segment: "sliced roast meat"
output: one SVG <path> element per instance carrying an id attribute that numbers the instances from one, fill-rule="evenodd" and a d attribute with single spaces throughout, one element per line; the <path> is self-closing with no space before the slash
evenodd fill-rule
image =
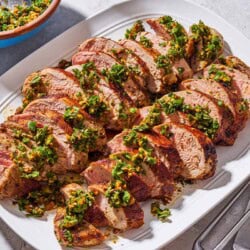
<path id="1" fill-rule="evenodd" d="M 171 50 L 172 50 L 171 54 L 175 59 L 182 58 L 184 57 L 189 59 L 192 54 L 194 49 L 193 46 L 193 42 L 188 40 L 188 35 L 184 27 L 178 22 L 171 17 L 169 16 L 163 16 L 159 18 L 156 18 L 148 19 L 147 22 L 151 28 L 155 31 L 156 34 L 162 37 L 167 41 L 168 41 L 171 46 Z"/>
<path id="2" fill-rule="evenodd" d="M 94 204 L 93 206 L 89 207 L 82 216 L 85 218 L 77 225 L 73 227 L 65 228 L 61 226 L 64 220 L 65 216 L 67 216 L 67 210 L 64 208 L 58 208 L 56 214 L 54 221 L 54 227 L 56 236 L 58 240 L 61 240 L 63 245 L 79 246 L 84 247 L 96 245 L 101 244 L 105 239 L 104 234 L 93 225 L 89 223 L 86 219 L 88 211 L 93 209 Z M 61 188 L 61 191 L 65 198 L 66 202 L 69 201 L 73 194 L 81 191 L 85 192 L 89 191 L 84 187 L 78 184 L 72 183 Z M 67 237 L 67 233 L 71 235 L 71 237 Z M 103 221 L 105 221 L 105 217 L 102 217 Z M 98 213 L 94 216 L 98 217 Z"/>
<path id="3" fill-rule="evenodd" d="M 22 93 L 24 97 L 23 102 L 25 106 L 33 100 L 45 96 L 66 96 L 82 104 L 86 102 L 86 97 L 84 92 L 80 86 L 78 80 L 71 74 L 61 69 L 55 68 L 47 68 L 40 71 L 33 73 L 27 77 L 25 81 L 22 89 Z"/>
<path id="4" fill-rule="evenodd" d="M 185 113 L 178 111 L 173 112 L 175 113 L 167 114 L 162 110 L 160 113 L 159 120 L 159 124 L 165 123 L 168 122 L 174 122 L 184 124 L 190 126 L 192 126 L 193 125 L 189 118 L 189 115 Z M 152 106 L 149 106 L 139 109 L 138 116 L 136 117 L 134 125 L 138 125 L 144 121 L 150 113 Z"/>
<path id="5" fill-rule="evenodd" d="M 218 58 L 218 63 L 222 64 L 231 68 L 237 69 L 243 73 L 247 74 L 250 79 L 250 67 L 243 62 L 242 60 L 235 56 L 231 55 L 230 56 L 222 57 Z"/>
<path id="6" fill-rule="evenodd" d="M 190 63 L 192 68 L 194 72 L 198 72 L 202 70 L 207 66 L 212 63 L 218 58 L 222 55 L 224 48 L 224 43 L 223 36 L 216 30 L 206 25 L 201 21 L 200 20 L 198 24 L 194 24 L 190 27 L 189 38 L 189 42 L 193 44 L 194 47 L 192 55 L 190 59 Z"/>
<path id="7" fill-rule="evenodd" d="M 1 140 L 0 147 L 0 199 L 21 197 L 23 195 L 39 187 L 39 183 L 34 180 L 25 178 L 21 178 L 21 173 L 17 164 L 15 161 L 15 154 L 17 151 L 17 147 L 21 145 L 22 143 L 12 137 L 1 127 L 0 136 L 0 142 Z M 30 167 L 30 163 L 27 161 L 25 165 L 26 167 Z M 24 145 L 21 146 L 25 147 Z"/>
<path id="8" fill-rule="evenodd" d="M 216 165 L 216 151 L 214 146 L 211 140 L 201 132 L 198 130 L 185 125 L 172 122 L 159 125 L 153 128 L 154 132 L 161 135 L 166 135 L 174 144 L 184 164 L 184 166 L 180 174 L 184 179 L 193 180 L 198 180 L 205 179 L 212 176 L 214 174 Z"/>
<path id="9" fill-rule="evenodd" d="M 122 130 L 123 128 L 130 127 L 132 123 L 134 118 L 134 114 L 130 110 L 133 105 L 129 99 L 121 93 L 119 89 L 110 82 L 105 80 L 103 76 L 99 75 L 99 80 L 97 84 L 94 84 L 93 88 L 87 90 L 89 97 L 87 98 L 87 102 L 88 112 L 93 113 L 98 121 L 100 121 L 104 124 L 105 128 L 115 130 Z M 67 69 L 72 74 L 76 74 L 73 72 L 79 72 L 84 71 L 84 65 L 74 65 Z M 106 106 L 103 109 L 101 103 L 102 103 Z"/>
<path id="10" fill-rule="evenodd" d="M 114 57 L 119 60 L 120 63 L 124 63 L 130 70 L 133 74 L 132 75 L 134 81 L 136 81 L 142 89 L 146 90 L 148 85 L 153 81 L 152 77 L 150 74 L 148 69 L 145 64 L 140 58 L 130 51 L 125 48 L 115 41 L 112 40 L 107 38 L 101 37 L 95 37 L 86 40 L 80 45 L 79 50 L 80 51 L 104 52 Z"/>
<path id="11" fill-rule="evenodd" d="M 240 104 L 237 97 L 227 88 L 217 82 L 212 80 L 200 79 L 191 79 L 189 80 L 184 81 L 179 85 L 181 90 L 182 89 L 187 89 L 199 91 L 199 92 L 204 93 L 218 100 L 218 104 L 227 106 L 230 110 L 233 115 L 234 119 L 234 123 L 232 128 L 237 132 L 238 131 L 244 128 L 245 125 L 248 117 L 246 113 L 239 112 L 239 109 L 237 108 Z"/>
<path id="12" fill-rule="evenodd" d="M 95 193 L 95 198 L 94 205 L 88 208 L 87 213 L 84 217 L 87 221 L 91 220 L 94 226 L 96 223 L 99 227 L 101 225 L 99 220 L 101 219 L 108 224 L 102 223 L 102 226 L 110 226 L 117 229 L 124 231 L 133 228 L 137 228 L 143 225 L 144 214 L 138 203 L 136 202 L 126 207 L 115 208 L 110 205 L 107 197 L 106 199 L 105 192 L 106 186 L 100 185 L 90 185 L 87 190 Z M 69 192 L 76 189 L 85 190 L 84 187 L 80 186 L 76 184 L 69 184 L 62 189 L 63 194 L 66 198 L 69 197 Z M 92 218 L 88 217 L 92 214 Z M 100 217 L 104 216 L 104 220 Z"/>
<path id="13" fill-rule="evenodd" d="M 91 163 L 89 167 L 83 172 L 83 174 L 87 181 L 88 185 L 98 184 L 103 185 L 107 185 L 112 179 L 112 171 L 115 165 L 115 164 L 114 160 L 108 159 L 104 159 L 96 162 Z M 134 173 L 130 176 L 126 176 L 127 186 L 132 195 L 134 196 L 137 201 L 144 201 L 151 197 L 151 193 L 153 188 L 153 183 L 149 181 L 148 176 L 146 171 L 146 175 L 143 175 Z M 151 170 L 145 169 L 149 171 Z"/>
<path id="14" fill-rule="evenodd" d="M 153 49 L 157 50 L 160 54 L 165 55 L 167 55 L 170 48 L 171 48 L 169 42 L 162 37 L 148 32 L 140 32 L 142 33 L 138 33 L 136 40 L 139 42 L 143 42 L 145 39 L 152 43 L 151 45 Z M 192 69 L 190 67 L 187 62 L 184 58 L 181 58 L 173 60 L 173 70 L 174 72 L 180 80 L 191 78 L 193 75 Z"/>
<path id="15" fill-rule="evenodd" d="M 160 53 L 155 50 L 143 47 L 141 44 L 135 41 L 131 40 L 121 40 L 120 39 L 119 44 L 125 47 L 129 50 L 130 50 L 144 61 L 150 72 L 154 79 L 154 82 L 151 82 L 148 86 L 149 91 L 153 93 L 166 93 L 171 87 L 172 84 L 176 83 L 177 80 L 175 76 L 172 74 L 171 69 L 171 65 L 167 65 L 160 63 L 157 64 L 157 60 L 161 60 Z"/>
<path id="16" fill-rule="evenodd" d="M 72 133 L 72 128 L 56 113 L 52 111 L 47 111 L 46 116 L 38 113 L 26 113 L 9 117 L 6 125 L 10 128 L 21 128 L 24 132 L 30 133 L 29 124 L 30 121 L 33 121 L 37 123 L 36 126 L 41 127 L 47 126 L 52 129 L 53 139 L 54 137 L 55 149 L 58 157 L 57 161 L 54 165 L 49 167 L 49 170 L 59 174 L 63 174 L 69 171 L 74 171 L 78 172 L 83 170 L 87 161 L 88 156 L 86 152 L 81 152 L 76 150 L 73 145 L 69 142 L 68 138 Z"/>
<path id="17" fill-rule="evenodd" d="M 214 136 L 213 141 L 218 144 L 223 145 L 231 145 L 233 144 L 235 140 L 237 135 L 234 128 L 232 128 L 233 122 L 234 122 L 233 115 L 229 109 L 228 107 L 222 106 L 219 105 L 216 99 L 212 98 L 206 94 L 191 90 L 186 90 L 188 91 L 181 91 L 175 92 L 175 95 L 179 97 L 184 98 L 184 103 L 191 106 L 192 107 L 200 106 L 209 110 L 209 114 L 211 118 L 215 120 L 218 124 L 219 126 L 215 135 Z M 166 96 L 162 98 L 169 98 Z"/>
<path id="18" fill-rule="evenodd" d="M 180 30 L 179 33 L 183 33 L 183 34 L 187 35 L 187 33 L 183 26 L 172 18 L 173 17 L 167 16 L 162 16 L 164 17 L 148 19 L 147 22 L 150 26 L 156 33 L 156 34 L 161 36 L 168 41 L 174 39 L 175 39 L 174 34 L 172 31 L 173 28 L 176 28 L 177 25 Z"/>
<path id="19" fill-rule="evenodd" d="M 205 69 L 204 72 L 204 76 L 211 79 L 215 80 L 219 82 L 225 86 L 229 88 L 230 91 L 238 96 L 240 101 L 241 101 L 241 104 L 239 108 L 239 112 L 247 112 L 247 110 L 250 114 L 250 79 L 247 74 L 243 73 L 240 71 L 224 65 L 218 64 L 212 64 L 212 65 Z"/>
<path id="20" fill-rule="evenodd" d="M 107 188 L 100 185 L 93 185 L 89 186 L 89 190 L 99 193 L 96 197 L 95 202 L 98 207 L 104 214 L 108 222 L 111 227 L 119 230 L 124 231 L 135 228 L 137 228 L 141 227 L 144 223 L 144 213 L 137 202 L 135 202 L 131 205 L 125 206 L 126 207 L 115 208 L 110 205 L 108 199 L 105 195 L 105 189 Z"/>
<path id="21" fill-rule="evenodd" d="M 104 227 L 109 225 L 109 223 L 105 216 L 105 215 L 102 210 L 101 211 L 95 202 L 91 207 L 88 208 L 84 215 L 84 219 L 88 222 L 92 224 L 97 227 Z M 61 191 L 66 201 L 70 198 L 72 191 L 83 190 L 81 191 L 87 192 L 88 190 L 86 187 L 75 183 L 70 183 L 72 184 L 68 184 L 61 188 Z"/>
<path id="22" fill-rule="evenodd" d="M 101 231 L 91 224 L 84 220 L 81 224 L 74 228 L 69 230 L 70 229 L 65 229 L 61 227 L 62 220 L 63 220 L 66 214 L 66 209 L 64 208 L 58 208 L 54 219 L 54 231 L 58 241 L 63 245 L 65 246 L 76 247 L 88 247 L 92 246 L 99 245 L 105 240 L 105 236 L 104 235 Z"/>
<path id="23" fill-rule="evenodd" d="M 40 113 L 45 114 L 48 110 L 53 111 L 62 116 L 68 122 L 66 115 L 68 110 L 72 112 L 72 116 L 77 116 L 72 118 L 69 122 L 72 120 L 71 127 L 79 126 L 92 133 L 95 133 L 96 137 L 94 141 L 89 146 L 89 151 L 102 150 L 103 146 L 106 144 L 107 140 L 106 133 L 103 127 L 93 120 L 83 109 L 79 104 L 72 100 L 66 97 L 60 98 L 56 98 L 50 97 L 52 98 L 48 98 L 38 99 L 33 101 L 24 109 L 24 113 Z"/>
<path id="24" fill-rule="evenodd" d="M 125 92 L 132 101 L 135 106 L 140 107 L 149 104 L 149 98 L 145 90 L 142 89 L 140 85 L 135 82 L 132 76 L 134 75 L 123 65 L 113 57 L 107 54 L 102 52 L 90 51 L 81 51 L 74 55 L 71 62 L 75 65 L 84 64 L 84 63 L 93 62 L 100 73 L 106 70 L 110 71 L 112 75 L 113 74 L 111 79 L 107 76 L 108 80 L 112 82 L 114 87 L 118 90 L 120 90 L 121 94 Z"/>
<path id="25" fill-rule="evenodd" d="M 164 165 L 167 170 L 165 175 L 168 175 L 168 179 L 172 179 L 173 176 L 177 176 L 183 164 L 176 150 L 170 141 L 166 138 L 149 134 L 140 133 L 129 130 L 124 130 L 123 132 L 117 135 L 111 140 L 107 144 L 107 150 L 109 153 L 113 153 L 132 150 L 130 149 L 133 148 L 133 145 L 126 145 L 125 141 L 128 135 L 134 137 L 136 141 L 144 138 L 147 145 L 151 149 L 153 153 Z"/>
<path id="26" fill-rule="evenodd" d="M 175 188 L 172 177 L 168 170 L 166 172 L 166 168 L 161 162 L 157 162 L 151 166 L 146 163 L 141 163 L 142 173 L 138 173 L 134 172 L 132 173 L 126 174 L 125 179 L 126 180 L 128 189 L 137 201 L 144 201 L 150 198 L 157 198 L 165 200 L 170 200 L 172 197 Z M 109 159 L 106 159 L 91 163 L 89 167 L 83 173 L 89 185 L 96 184 L 100 184 L 104 185 L 111 181 L 112 177 L 112 170 L 116 167 L 117 161 Z M 121 161 L 129 166 L 133 164 L 132 160 L 127 160 L 125 156 L 131 156 L 131 158 L 136 157 L 139 151 L 128 148 L 128 150 L 124 152 L 119 151 L 113 154 L 112 156 L 123 160 Z"/>

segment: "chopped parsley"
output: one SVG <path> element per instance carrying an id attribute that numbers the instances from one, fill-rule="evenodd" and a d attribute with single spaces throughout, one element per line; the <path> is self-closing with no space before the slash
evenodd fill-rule
<path id="1" fill-rule="evenodd" d="M 85 108 L 88 113 L 93 116 L 98 118 L 107 110 L 107 106 L 106 103 L 101 100 L 99 96 L 95 95 L 90 95 L 92 96 L 89 96 L 85 105 Z"/>
<path id="2" fill-rule="evenodd" d="M 164 221 L 170 217 L 171 215 L 171 213 L 169 209 L 167 208 L 163 209 L 160 207 L 160 203 L 159 202 L 155 202 L 151 204 L 151 213 L 159 219 L 159 220 Z"/>
<path id="3" fill-rule="evenodd" d="M 139 40 L 140 44 L 141 44 L 145 47 L 148 48 L 152 48 L 153 44 L 147 37 L 143 36 L 141 36 L 140 38 L 140 42 Z"/>
<path id="4" fill-rule="evenodd" d="M 164 69 L 165 73 L 165 74 L 169 74 L 172 73 L 172 63 L 168 56 L 161 55 L 157 57 L 156 60 L 156 64 L 157 68 L 159 68 Z"/>
<path id="5" fill-rule="evenodd" d="M 106 69 L 102 71 L 103 75 L 111 82 L 119 85 L 120 86 L 121 86 L 127 81 L 129 73 L 128 69 L 124 65 L 120 64 L 114 64 L 110 69 Z"/>
<path id="6" fill-rule="evenodd" d="M 80 65 L 82 66 L 81 70 L 77 69 L 78 68 L 73 69 L 73 72 L 76 78 L 79 80 L 81 88 L 86 92 L 92 91 L 96 84 L 99 82 L 100 78 L 97 73 L 95 65 L 93 62 L 89 62 L 85 64 Z"/>
<path id="7" fill-rule="evenodd" d="M 84 128 L 78 129 L 80 128 L 74 128 L 73 131 L 72 135 L 70 136 L 70 140 L 75 150 L 83 152 L 87 152 L 91 149 L 95 148 L 98 136 L 98 130 L 89 128 Z"/>
<path id="8" fill-rule="evenodd" d="M 135 22 L 131 28 L 126 30 L 125 37 L 126 39 L 130 39 L 135 40 L 138 33 L 141 32 L 145 31 L 145 27 L 144 29 L 143 24 L 141 20 L 137 20 L 139 21 Z"/>
<path id="9" fill-rule="evenodd" d="M 202 60 L 209 62 L 213 61 L 214 60 L 218 57 L 221 52 L 222 47 L 223 43 L 221 39 L 218 35 L 212 33 L 211 29 L 207 26 L 201 21 L 200 20 L 198 24 L 193 24 L 191 27 L 192 36 L 191 37 L 195 43 L 197 43 L 201 42 L 203 46 L 201 50 L 198 53 L 198 57 Z"/>
<path id="10" fill-rule="evenodd" d="M 170 47 L 167 54 L 170 59 L 171 57 L 171 60 L 175 60 L 175 58 L 181 58 L 185 56 L 185 47 L 188 41 L 188 38 L 186 33 L 185 30 L 181 24 L 176 21 L 170 16 L 162 16 L 159 21 L 166 29 L 171 37 L 171 39 L 169 43 Z"/>
<path id="11" fill-rule="evenodd" d="M 224 86 L 226 87 L 230 87 L 231 86 L 232 78 L 227 74 L 223 71 L 216 68 L 216 67 L 213 63 L 209 69 L 208 74 L 209 74 L 209 78 L 216 81 L 220 83 Z"/>

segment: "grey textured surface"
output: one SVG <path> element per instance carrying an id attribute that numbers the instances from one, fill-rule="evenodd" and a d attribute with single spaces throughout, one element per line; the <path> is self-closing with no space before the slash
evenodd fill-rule
<path id="1" fill-rule="evenodd" d="M 63 0 L 61 5 L 55 14 L 50 20 L 46 28 L 35 37 L 18 45 L 8 49 L 0 49 L 0 75 L 38 48 L 74 24 L 82 20 L 86 17 L 103 8 L 105 8 L 112 4 L 122 2 L 118 0 Z M 244 33 L 250 39 L 250 0 L 188 0 L 190 1 L 203 6 L 215 12 Z M 170 244 L 163 249 L 168 250 L 184 250 L 192 249 L 193 242 L 204 229 L 217 215 L 227 203 L 237 192 L 236 190 L 231 196 L 224 201 L 210 213 Z M 8 250 L 12 249 L 17 250 L 29 250 L 33 249 L 25 243 L 0 220 L 0 250 Z"/>

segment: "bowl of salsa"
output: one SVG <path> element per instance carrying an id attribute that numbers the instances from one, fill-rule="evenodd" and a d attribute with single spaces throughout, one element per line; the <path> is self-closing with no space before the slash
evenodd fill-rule
<path id="1" fill-rule="evenodd" d="M 15 6 L 11 9 L 4 6 L 0 6 L 0 48 L 3 48 L 11 46 L 21 42 L 33 36 L 39 32 L 46 24 L 50 16 L 54 13 L 58 6 L 61 0 L 31 0 L 31 5 L 21 5 Z"/>

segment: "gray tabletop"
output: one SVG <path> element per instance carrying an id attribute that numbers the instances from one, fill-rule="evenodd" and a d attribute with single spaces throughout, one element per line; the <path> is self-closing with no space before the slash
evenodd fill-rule
<path id="1" fill-rule="evenodd" d="M 48 24 L 44 31 L 35 37 L 8 49 L 0 49 L 0 75 L 38 48 L 67 29 L 95 12 L 112 4 L 122 2 L 119 0 L 62 0 L 61 6 L 58 9 L 52 18 L 50 19 Z M 239 29 L 246 36 L 250 39 L 250 0 L 188 0 L 192 2 L 199 4 L 212 10 L 223 17 L 230 23 Z M 193 242 L 200 233 L 217 215 L 225 205 L 237 192 L 236 190 L 235 192 L 218 206 L 211 212 L 187 231 L 170 244 L 163 249 L 167 250 L 173 250 L 192 249 Z M 17 250 L 29 250 L 34 249 L 29 246 L 0 220 L 0 250 L 7 250 L 12 249 Z"/>

